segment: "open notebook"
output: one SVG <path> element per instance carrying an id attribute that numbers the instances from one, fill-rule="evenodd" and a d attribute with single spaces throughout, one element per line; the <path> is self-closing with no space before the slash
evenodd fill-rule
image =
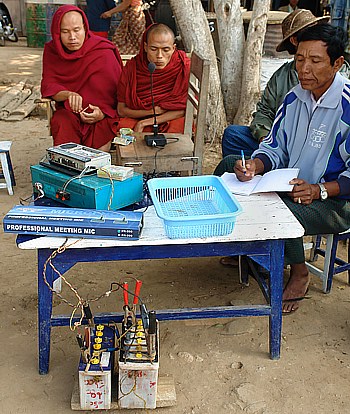
<path id="1" fill-rule="evenodd" d="M 299 172 L 299 168 L 285 168 L 283 169 L 278 169 L 270 171 L 261 176 L 259 175 L 254 176 L 252 180 L 244 182 L 238 180 L 235 173 L 229 173 L 225 172 L 221 177 L 225 184 L 227 185 L 231 192 L 235 194 L 248 195 L 261 192 L 287 192 L 292 190 L 293 186 L 289 183 L 293 178 L 297 178 Z"/>

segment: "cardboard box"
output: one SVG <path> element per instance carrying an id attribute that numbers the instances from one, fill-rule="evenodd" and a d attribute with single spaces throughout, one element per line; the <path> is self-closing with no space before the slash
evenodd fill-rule
<path id="1" fill-rule="evenodd" d="M 143 212 L 121 211 L 92 210 L 86 209 L 77 209 L 62 207 L 46 207 L 32 205 L 34 206 L 16 206 L 7 213 L 3 220 L 4 232 L 23 234 L 44 235 L 64 237 L 91 238 L 117 238 L 135 240 L 140 237 L 143 224 Z"/>

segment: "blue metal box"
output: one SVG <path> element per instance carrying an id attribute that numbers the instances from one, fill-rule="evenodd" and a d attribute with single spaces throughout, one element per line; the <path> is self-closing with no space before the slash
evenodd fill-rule
<path id="1" fill-rule="evenodd" d="M 111 197 L 112 199 L 110 210 L 117 210 L 140 201 L 143 199 L 143 175 L 135 172 L 133 177 L 122 181 L 112 180 L 113 186 L 109 179 L 101 178 L 96 175 L 88 175 L 81 178 L 76 178 L 72 179 L 73 177 L 40 165 L 35 165 L 31 167 L 32 182 L 34 187 L 34 193 L 37 185 L 36 183 L 40 184 L 45 196 L 55 200 L 57 199 L 56 193 L 63 189 L 69 194 L 68 199 L 59 199 L 60 202 L 71 207 L 92 209 L 107 210 Z"/>

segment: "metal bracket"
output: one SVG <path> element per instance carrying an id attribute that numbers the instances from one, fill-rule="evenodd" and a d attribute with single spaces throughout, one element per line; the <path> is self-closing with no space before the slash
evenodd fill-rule
<path id="1" fill-rule="evenodd" d="M 193 174 L 194 176 L 198 175 L 198 167 L 199 157 L 193 156 L 194 157 L 191 156 L 187 157 L 183 157 L 182 156 L 181 161 L 185 162 L 186 161 L 192 161 L 193 163 Z"/>
<path id="2" fill-rule="evenodd" d="M 141 166 L 144 164 L 141 162 L 127 162 L 129 163 L 124 163 L 124 166 L 132 167 L 135 166 Z"/>

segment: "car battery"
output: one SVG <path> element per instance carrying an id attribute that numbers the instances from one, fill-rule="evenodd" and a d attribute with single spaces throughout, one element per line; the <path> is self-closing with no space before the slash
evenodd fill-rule
<path id="1" fill-rule="evenodd" d="M 90 357 L 88 364 L 84 362 L 82 357 L 80 358 L 79 369 L 79 382 L 80 404 L 82 410 L 111 409 L 112 379 L 114 367 L 114 353 L 100 351 L 108 348 L 113 349 L 115 345 L 115 332 L 113 328 L 103 325 L 98 325 L 90 331 L 90 347 L 89 351 Z"/>
<path id="2" fill-rule="evenodd" d="M 159 364 L 159 338 L 158 323 L 156 324 L 155 345 L 156 355 L 151 361 L 150 359 L 147 346 L 145 332 L 143 328 L 142 321 L 138 320 L 136 326 L 127 330 L 127 335 L 123 329 L 123 332 L 118 364 L 118 402 L 119 408 L 133 409 L 137 408 L 146 409 L 155 409 L 156 407 L 158 376 Z"/>
<path id="3" fill-rule="evenodd" d="M 39 194 L 43 192 L 44 196 L 58 201 L 70 207 L 92 209 L 107 210 L 108 206 L 112 210 L 117 210 L 143 200 L 143 175 L 135 172 L 133 176 L 123 181 L 111 180 L 108 178 L 100 178 L 95 174 L 83 176 L 79 178 L 54 170 L 42 165 L 35 165 L 30 167 L 34 194 Z"/>

